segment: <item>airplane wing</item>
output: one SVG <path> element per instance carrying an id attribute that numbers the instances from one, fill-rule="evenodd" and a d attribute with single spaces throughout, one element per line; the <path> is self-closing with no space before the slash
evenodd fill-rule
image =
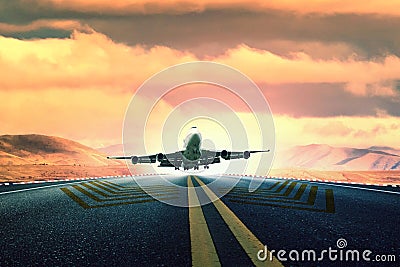
<path id="1" fill-rule="evenodd" d="M 226 150 L 218 151 L 202 150 L 202 154 L 208 154 L 215 155 L 215 157 L 220 157 L 226 160 L 237 159 L 243 159 L 241 158 L 248 159 L 252 153 L 259 153 L 270 152 L 269 148 L 268 150 L 263 150 L 243 151 L 228 151 Z"/>
<path id="2" fill-rule="evenodd" d="M 107 159 L 120 159 L 131 160 L 132 164 L 149 163 L 154 163 L 159 162 L 159 167 L 173 167 L 178 168 L 182 165 L 183 159 L 183 151 L 178 151 L 173 153 L 165 154 L 161 153 L 157 154 L 142 156 L 108 156 Z M 252 153 L 256 153 L 269 152 L 270 150 L 243 151 L 229 151 L 225 150 L 219 151 L 201 150 L 201 156 L 198 160 L 197 165 L 208 165 L 218 163 L 220 163 L 222 158 L 226 160 L 237 159 L 248 159 Z"/>
<path id="3" fill-rule="evenodd" d="M 156 163 L 157 159 L 157 155 L 151 155 L 147 156 L 107 156 L 107 159 L 122 159 L 131 160 L 133 164 L 142 163 Z"/>
<path id="4" fill-rule="evenodd" d="M 150 163 L 154 163 L 158 162 L 160 163 L 160 167 L 171 167 L 180 166 L 182 162 L 182 151 L 166 154 L 160 153 L 151 155 L 141 156 L 107 156 L 107 159 L 120 159 L 131 160 L 132 164 Z"/>

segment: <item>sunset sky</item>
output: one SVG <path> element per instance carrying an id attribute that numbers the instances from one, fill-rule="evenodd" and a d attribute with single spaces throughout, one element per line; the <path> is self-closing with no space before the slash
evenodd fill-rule
<path id="1" fill-rule="evenodd" d="M 274 116 L 278 148 L 315 143 L 321 143 L 335 146 L 366 147 L 374 145 L 400 147 L 400 1 L 343 1 L 331 0 L 309 1 L 231 1 L 215 0 L 193 1 L 127 0 L 123 1 L 65 0 L 17 0 L 13 1 L 0 1 L 0 134 L 23 134 L 34 133 L 59 136 L 77 141 L 93 147 L 99 147 L 122 143 L 122 125 L 126 109 L 132 96 L 140 85 L 152 75 L 171 65 L 198 60 L 214 61 L 232 66 L 251 78 L 260 88 L 268 101 Z M 194 94 L 189 90 L 182 90 L 174 97 L 166 97 L 159 108 L 166 112 L 174 109 L 177 99 L 190 99 Z M 227 96 L 227 100 L 237 109 L 237 115 L 245 119 L 249 114 Z"/>

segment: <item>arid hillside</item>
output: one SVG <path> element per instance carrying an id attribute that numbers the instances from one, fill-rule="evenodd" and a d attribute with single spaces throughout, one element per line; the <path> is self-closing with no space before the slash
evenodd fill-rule
<path id="1" fill-rule="evenodd" d="M 2 135 L 0 139 L 0 182 L 16 181 L 46 180 L 117 175 L 131 175 L 125 160 L 108 160 L 105 155 L 116 155 L 122 154 L 122 145 L 116 145 L 96 150 L 73 141 L 58 137 L 39 135 Z M 310 145 L 295 147 L 289 150 L 279 153 L 275 161 L 270 175 L 280 177 L 293 177 L 309 179 L 326 179 L 338 181 L 357 182 L 400 184 L 400 150 L 388 147 L 372 147 L 365 149 L 331 147 L 327 145 Z M 154 170 L 147 164 L 137 164 L 133 171 L 137 173 L 149 173 Z"/>
<path id="2" fill-rule="evenodd" d="M 313 145 L 301 146 L 297 146 L 285 151 L 279 152 L 274 163 L 273 168 L 296 168 L 318 170 L 341 171 L 375 171 L 400 170 L 400 150 L 388 147 L 379 147 L 373 146 L 368 148 L 362 149 L 346 147 L 333 147 L 328 145 L 318 144 L 311 144 Z"/>
<path id="3" fill-rule="evenodd" d="M 130 173 L 124 161 L 108 160 L 105 154 L 96 150 L 73 141 L 58 137 L 39 135 L 2 135 L 0 138 L 0 182 L 18 181 L 44 180 L 89 177 L 115 175 L 129 175 Z M 138 172 L 142 170 L 138 167 Z"/>
<path id="4" fill-rule="evenodd" d="M 113 161 L 106 159 L 106 155 L 96 150 L 73 141 L 58 137 L 39 135 L 2 135 L 0 138 L 0 165 L 24 165 L 28 164 L 45 165 L 74 165 L 97 166 L 120 165 L 122 162 Z"/>

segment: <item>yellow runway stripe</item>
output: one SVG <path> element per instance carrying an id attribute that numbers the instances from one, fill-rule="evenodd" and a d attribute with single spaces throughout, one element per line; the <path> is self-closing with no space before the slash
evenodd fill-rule
<path id="1" fill-rule="evenodd" d="M 190 232 L 191 246 L 192 262 L 192 266 L 221 266 L 214 244 L 207 225 L 206 221 L 195 190 L 192 180 L 189 175 L 187 180 L 188 186 L 189 215 Z"/>
<path id="2" fill-rule="evenodd" d="M 211 200 L 218 199 L 213 202 L 214 205 L 233 234 L 245 251 L 255 266 L 283 266 L 279 260 L 274 257 L 272 261 L 268 260 L 263 262 L 257 259 L 257 255 L 258 251 L 264 249 L 264 246 L 258 239 L 240 220 L 205 184 L 201 181 L 198 177 L 194 176 L 196 180 L 202 187 L 204 191 Z M 270 255 L 269 251 L 266 252 Z"/>

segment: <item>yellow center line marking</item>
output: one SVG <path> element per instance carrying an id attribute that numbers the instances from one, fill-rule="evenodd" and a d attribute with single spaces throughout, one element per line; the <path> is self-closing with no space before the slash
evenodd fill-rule
<path id="1" fill-rule="evenodd" d="M 205 219 L 204 215 L 197 196 L 196 190 L 194 186 L 190 175 L 188 177 L 187 181 L 188 187 L 189 218 L 190 230 L 191 247 L 192 261 L 192 266 L 221 266 L 214 244 Z"/>
<path id="2" fill-rule="evenodd" d="M 263 261 L 258 260 L 257 255 L 258 251 L 264 250 L 264 245 L 258 239 L 240 220 L 215 194 L 212 190 L 207 187 L 198 177 L 194 176 L 196 180 L 201 186 L 204 191 L 211 200 L 215 200 L 213 203 L 225 222 L 255 266 L 283 266 L 281 262 L 274 256 L 272 261 L 268 260 L 263 262 Z M 270 255 L 270 251 L 266 251 L 267 255 Z"/>

